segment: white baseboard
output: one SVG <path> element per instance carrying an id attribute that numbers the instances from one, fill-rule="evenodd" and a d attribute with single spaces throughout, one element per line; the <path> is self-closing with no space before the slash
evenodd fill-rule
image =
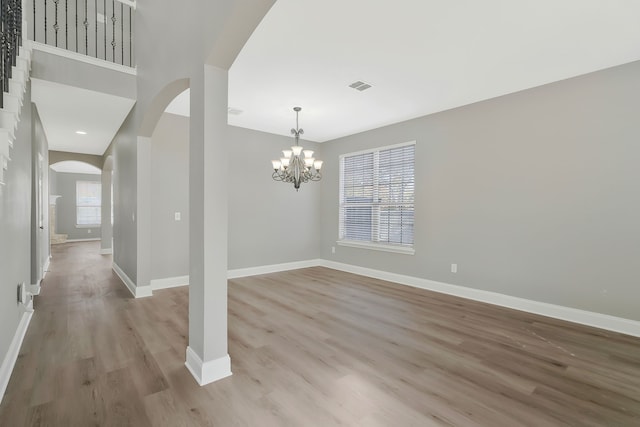
<path id="1" fill-rule="evenodd" d="M 48 272 L 50 266 L 51 256 L 50 254 L 49 258 L 48 256 L 43 267 L 43 276 L 41 280 L 44 280 Z"/>
<path id="2" fill-rule="evenodd" d="M 232 279 L 257 275 L 298 269 L 312 267 L 321 265 L 322 260 L 318 259 L 311 260 L 307 260 L 279 264 L 259 266 L 239 269 L 228 270 L 227 277 L 228 279 Z"/>
<path id="3" fill-rule="evenodd" d="M 127 288 L 135 298 L 139 298 L 148 297 L 152 296 L 152 291 L 151 286 L 138 287 L 114 261 L 112 264 L 112 268 L 114 271 L 120 278 Z"/>
<path id="4" fill-rule="evenodd" d="M 325 267 L 392 282 L 487 303 L 554 318 L 634 336 L 640 337 L 640 322 L 613 316 L 562 306 L 525 299 L 488 291 L 481 290 L 388 272 L 326 260 L 322 260 L 320 265 Z"/>
<path id="5" fill-rule="evenodd" d="M 89 238 L 85 239 L 67 239 L 64 243 L 82 242 L 95 241 L 99 241 L 102 239 L 100 238 Z"/>
<path id="6" fill-rule="evenodd" d="M 165 289 L 183 286 L 189 286 L 189 275 L 185 275 L 187 276 L 182 276 L 172 277 L 160 279 L 151 279 L 150 283 L 152 290 L 156 290 Z"/>
<path id="7" fill-rule="evenodd" d="M 12 341 L 2 363 L 0 366 L 0 402 L 1 402 L 9 382 L 11 375 L 19 354 L 20 349 L 33 314 L 33 312 L 24 312 Z"/>
<path id="8" fill-rule="evenodd" d="M 112 254 L 112 248 L 104 248 L 106 249 L 101 249 L 100 252 L 101 255 L 107 255 Z"/>
<path id="9" fill-rule="evenodd" d="M 42 277 L 36 284 L 32 284 L 31 283 L 29 292 L 33 295 L 39 295 L 41 291 L 41 285 L 47 274 L 50 264 L 51 256 L 48 256 L 43 266 L 42 271 Z"/>
<path id="10" fill-rule="evenodd" d="M 202 386 L 227 377 L 232 375 L 230 358 L 228 354 L 220 358 L 211 361 L 203 362 L 197 354 L 191 347 L 187 347 L 186 352 L 186 360 L 185 365 L 200 386 Z"/>

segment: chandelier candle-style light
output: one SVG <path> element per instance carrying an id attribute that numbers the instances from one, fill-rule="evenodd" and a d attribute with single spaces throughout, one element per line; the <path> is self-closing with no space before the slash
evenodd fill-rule
<path id="1" fill-rule="evenodd" d="M 304 134 L 303 129 L 300 129 L 298 123 L 298 115 L 302 107 L 293 107 L 296 114 L 296 128 L 290 130 L 295 139 L 295 145 L 291 147 L 291 150 L 283 150 L 283 157 L 278 160 L 272 160 L 273 170 L 272 178 L 277 181 L 281 181 L 287 183 L 293 183 L 297 192 L 301 183 L 306 183 L 310 181 L 319 181 L 322 176 L 320 171 L 323 163 L 321 160 L 316 160 L 313 156 L 313 151 L 309 150 L 305 150 L 299 144 L 299 137 Z"/>

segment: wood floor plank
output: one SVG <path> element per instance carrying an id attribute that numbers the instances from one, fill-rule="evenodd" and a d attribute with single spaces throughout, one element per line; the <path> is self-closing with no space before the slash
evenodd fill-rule
<path id="1" fill-rule="evenodd" d="M 10 382 L 0 408 L 0 426 L 305 426 L 489 426 L 493 427 L 640 426 L 640 339 L 571 323 L 319 267 L 229 280 L 229 346 L 233 376 L 200 388 L 183 364 L 188 334 L 188 287 L 161 290 L 146 299 L 134 300 L 111 268 L 111 257 L 100 255 L 97 242 L 54 245 L 53 259 Z"/>

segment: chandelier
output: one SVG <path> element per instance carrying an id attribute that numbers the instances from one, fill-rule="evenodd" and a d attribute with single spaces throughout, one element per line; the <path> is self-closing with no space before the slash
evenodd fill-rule
<path id="1" fill-rule="evenodd" d="M 320 171 L 324 161 L 314 159 L 312 150 L 305 150 L 299 144 L 299 137 L 305 133 L 298 125 L 298 115 L 302 107 L 294 107 L 293 109 L 296 113 L 296 128 L 291 129 L 291 133 L 295 138 L 295 145 L 291 147 L 291 150 L 282 150 L 283 157 L 278 160 L 272 160 L 273 170 L 272 178 L 276 181 L 288 183 L 293 183 L 297 192 L 301 183 L 306 183 L 310 181 L 319 181 L 322 176 Z"/>

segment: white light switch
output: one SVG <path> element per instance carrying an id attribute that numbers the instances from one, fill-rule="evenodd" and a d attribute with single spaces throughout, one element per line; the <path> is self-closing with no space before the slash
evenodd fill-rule
<path id="1" fill-rule="evenodd" d="M 451 272 L 453 273 L 457 273 L 457 264 L 451 264 Z"/>
<path id="2" fill-rule="evenodd" d="M 181 219 L 181 213 L 179 212 L 175 212 L 174 215 L 175 221 L 180 221 Z"/>

